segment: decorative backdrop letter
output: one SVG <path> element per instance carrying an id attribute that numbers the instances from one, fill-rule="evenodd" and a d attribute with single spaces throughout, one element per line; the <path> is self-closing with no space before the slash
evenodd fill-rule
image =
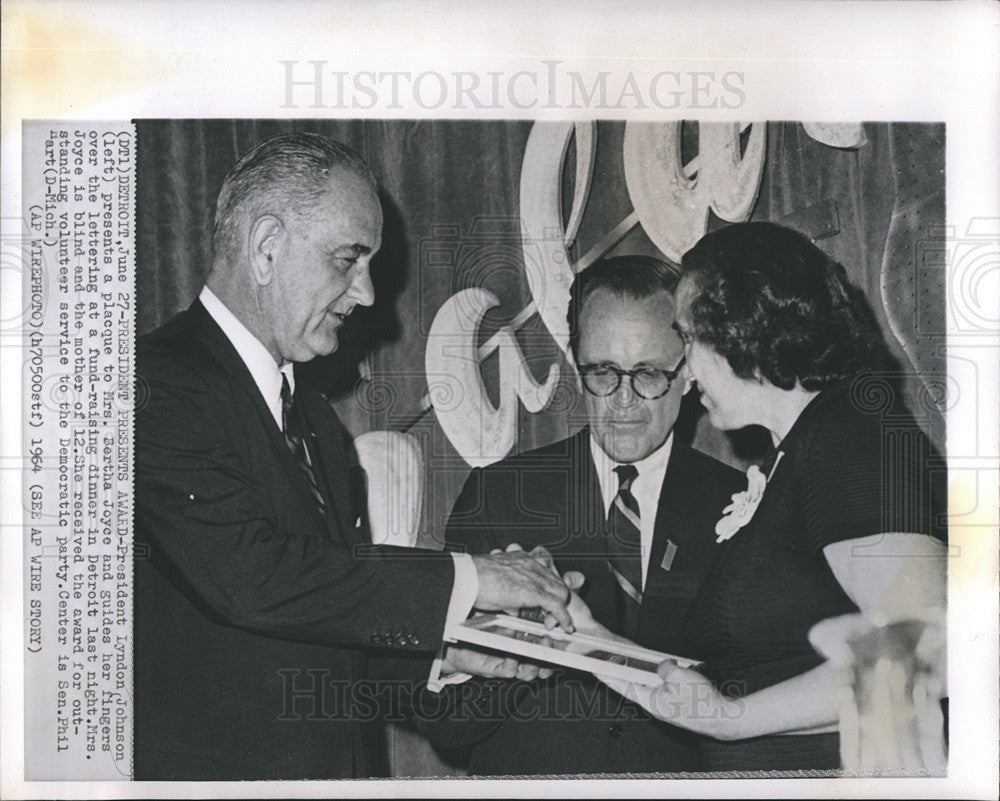
<path id="1" fill-rule="evenodd" d="M 506 456 L 516 442 L 517 398 L 532 413 L 540 411 L 550 402 L 558 385 L 560 370 L 558 364 L 551 364 L 545 384 L 535 382 L 514 335 L 508 330 L 498 331 L 499 382 L 500 408 L 494 408 L 487 395 L 480 372 L 476 343 L 479 326 L 486 311 L 500 304 L 495 295 L 481 288 L 470 288 L 457 293 L 441 306 L 432 324 L 425 353 L 425 369 L 429 393 L 439 424 L 453 445 L 466 462 L 475 467 L 486 466 Z"/>
<path id="2" fill-rule="evenodd" d="M 699 123 L 699 154 L 686 164 L 681 163 L 681 123 L 643 123 L 627 122 L 625 129 L 623 151 L 626 185 L 640 222 L 653 243 L 675 263 L 706 233 L 709 207 L 728 222 L 740 222 L 748 219 L 758 193 L 764 167 L 766 124 L 752 123 L 745 152 L 741 155 L 741 123 Z"/>
<path id="3" fill-rule="evenodd" d="M 593 122 L 573 123 L 535 122 L 525 147 L 520 180 L 520 210 L 523 256 L 527 280 L 538 314 L 560 348 L 568 354 L 568 328 L 566 317 L 574 271 L 567 250 L 574 240 L 579 228 L 591 183 L 595 152 L 595 126 Z M 563 227 L 561 190 L 564 160 L 571 137 L 576 134 L 576 162 L 574 195 L 567 226 Z"/>

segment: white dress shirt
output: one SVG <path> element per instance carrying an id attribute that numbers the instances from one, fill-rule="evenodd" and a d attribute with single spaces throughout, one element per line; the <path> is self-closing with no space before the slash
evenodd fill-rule
<path id="1" fill-rule="evenodd" d="M 279 429 L 282 430 L 282 407 L 281 392 L 283 375 L 287 377 L 291 391 L 294 392 L 293 363 L 287 362 L 279 367 L 266 347 L 256 338 L 206 285 L 199 294 L 199 300 L 230 341 L 246 366 L 272 414 Z"/>
<path id="2" fill-rule="evenodd" d="M 643 459 L 633 463 L 639 473 L 631 485 L 631 491 L 639 505 L 640 513 L 641 559 L 642 583 L 644 588 L 646 580 L 660 493 L 671 453 L 673 435 L 671 431 L 663 445 Z M 621 464 L 609 458 L 591 434 L 590 444 L 592 456 L 599 481 L 606 518 L 618 490 L 618 477 L 613 469 Z"/>
<path id="3" fill-rule="evenodd" d="M 265 346 L 257 339 L 206 285 L 199 294 L 199 300 L 230 341 L 246 366 L 272 414 L 279 429 L 282 430 L 282 402 L 281 398 L 282 376 L 287 377 L 291 391 L 294 392 L 293 364 L 289 361 L 279 366 Z M 479 591 L 479 582 L 474 562 L 469 554 L 453 553 L 455 578 L 445 623 L 460 622 L 466 618 L 471 610 Z"/>

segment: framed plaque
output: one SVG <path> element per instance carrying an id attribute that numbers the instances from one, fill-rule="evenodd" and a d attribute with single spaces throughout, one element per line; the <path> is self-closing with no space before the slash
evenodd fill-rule
<path id="1" fill-rule="evenodd" d="M 681 667 L 697 667 L 701 662 L 640 647 L 630 643 L 579 633 L 569 634 L 560 629 L 547 630 L 542 623 L 502 614 L 489 614 L 475 617 L 460 624 L 450 625 L 445 629 L 445 639 L 517 655 L 527 659 L 559 665 L 649 686 L 659 685 L 662 681 L 657 674 L 657 668 L 664 660 L 671 660 Z"/>

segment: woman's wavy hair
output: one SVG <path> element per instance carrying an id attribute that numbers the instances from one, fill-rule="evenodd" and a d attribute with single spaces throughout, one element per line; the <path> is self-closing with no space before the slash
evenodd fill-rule
<path id="1" fill-rule="evenodd" d="M 763 378 L 781 389 L 792 389 L 797 384 L 813 392 L 865 371 L 890 369 L 894 361 L 882 338 L 877 321 L 861 290 L 850 282 L 842 265 L 832 259 L 801 233 L 772 223 L 755 222 L 731 225 L 707 234 L 682 257 L 682 277 L 694 282 L 695 291 L 689 311 L 694 337 L 724 356 L 735 373 L 742 378 Z"/>

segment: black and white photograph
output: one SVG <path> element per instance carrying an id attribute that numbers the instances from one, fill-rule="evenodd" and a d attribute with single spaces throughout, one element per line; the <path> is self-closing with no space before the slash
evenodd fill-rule
<path id="1" fill-rule="evenodd" d="M 946 503 L 937 342 L 915 334 L 918 309 L 930 329 L 944 317 L 943 285 L 912 254 L 942 251 L 945 125 L 892 124 L 360 121 L 346 122 L 137 121 L 135 520 L 135 591 L 135 776 L 140 779 L 301 779 L 420 775 L 404 761 L 445 755 L 442 767 L 485 775 L 687 774 L 700 771 L 840 771 L 940 775 L 946 770 Z M 662 696 L 639 705 L 586 674 L 441 643 L 447 615 L 464 592 L 464 613 L 542 607 L 552 623 L 703 661 L 701 670 L 664 667 Z M 391 756 L 382 721 L 362 719 L 357 686 L 395 705 L 416 704 L 414 719 L 395 726 Z M 438 656 L 444 673 L 473 676 L 442 689 L 430 716 L 420 683 Z M 473 566 L 477 596 L 461 587 L 460 561 Z"/>
<path id="2" fill-rule="evenodd" d="M 550 796 L 755 795 L 996 797 L 996 639 L 996 375 L 1000 208 L 977 199 L 999 182 L 996 153 L 980 162 L 976 143 L 1000 139 L 946 97 L 949 77 L 929 77 L 924 107 L 908 93 L 880 104 L 877 66 L 904 51 L 860 31 L 884 26 L 868 7 L 902 15 L 902 4 L 815 4 L 846 9 L 866 62 L 808 57 L 811 31 L 789 41 L 794 80 L 756 28 L 743 48 L 732 17 L 705 15 L 740 57 L 654 55 L 639 23 L 671 17 L 653 4 L 627 16 L 643 48 L 609 60 L 565 50 L 595 29 L 556 3 L 570 38 L 542 54 L 473 49 L 434 56 L 431 34 L 456 35 L 437 4 L 408 52 L 334 53 L 360 25 L 388 32 L 392 13 L 416 26 L 415 12 L 380 2 L 368 17 L 352 8 L 321 49 L 268 46 L 253 34 L 244 52 L 197 68 L 234 84 L 191 101 L 192 70 L 69 110 L 19 98 L 17 128 L 3 128 L 5 205 L 15 189 L 18 213 L 4 214 L 4 392 L 13 381 L 19 408 L 4 413 L 5 505 L 12 492 L 18 518 L 5 516 L 4 572 L 19 606 L 4 597 L 4 763 L 10 797 L 34 798 L 65 784 L 74 796 L 131 795 L 501 795 L 531 787 Z M 20 35 L 54 30 L 30 3 L 4 16 Z M 931 54 L 931 4 L 914 3 L 916 47 Z M 487 42 L 486 5 L 459 15 Z M 919 69 L 900 55 L 898 83 L 912 91 Z M 694 28 L 680 36 L 686 54 L 699 53 Z M 983 74 L 955 95 L 979 99 Z M 213 15 L 192 41 L 225 26 Z M 593 20 L 611 21 L 609 7 L 593 3 Z"/>

